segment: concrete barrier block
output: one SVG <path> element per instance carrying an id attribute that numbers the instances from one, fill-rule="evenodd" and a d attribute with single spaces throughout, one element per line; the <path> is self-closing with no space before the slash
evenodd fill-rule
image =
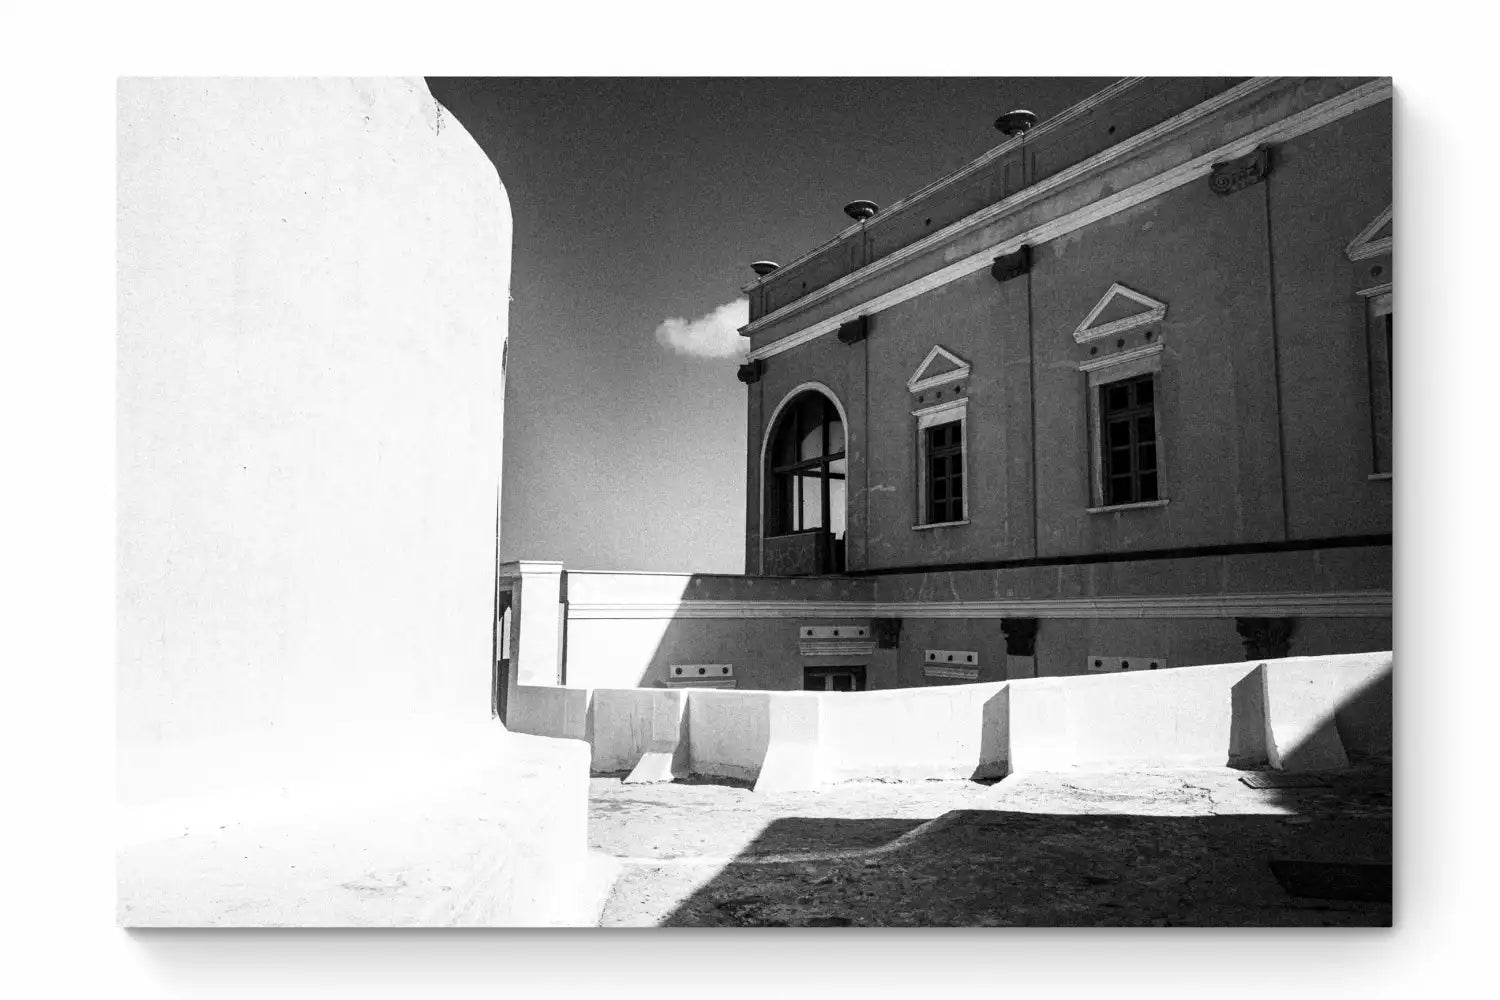
<path id="1" fill-rule="evenodd" d="M 769 700 L 779 695 L 764 691 L 695 690 L 688 692 L 688 727 L 691 773 L 753 781 L 760 773 L 769 745 Z"/>
<path id="2" fill-rule="evenodd" d="M 1072 768 L 1155 767 L 1215 767 L 1256 755 L 1263 728 L 1261 718 L 1249 715 L 1257 706 L 1256 699 L 1236 698 L 1235 687 L 1254 675 L 1256 662 L 1210 665 L 1137 673 L 1116 673 L 1010 681 L 1010 766 L 1015 770 L 1055 770 Z"/>
<path id="3" fill-rule="evenodd" d="M 592 693 L 590 689 L 553 686 L 517 685 L 508 713 L 507 727 L 511 732 L 530 735 L 579 740 L 588 740 L 588 718 Z"/>
<path id="4" fill-rule="evenodd" d="M 596 772 L 611 773 L 628 772 L 634 769 L 644 754 L 654 749 L 671 749 L 675 742 L 671 728 L 662 726 L 654 720 L 659 706 L 666 703 L 669 711 L 680 711 L 680 693 L 656 689 L 598 689 L 594 696 L 592 735 L 593 750 L 592 767 Z M 660 746 L 656 745 L 658 729 L 670 736 Z"/>
<path id="5" fill-rule="evenodd" d="M 820 763 L 825 781 L 860 780 L 958 780 L 979 777 L 998 777 L 1006 774 L 1008 712 L 1004 696 L 1005 682 L 855 693 L 824 697 L 819 725 Z"/>
<path id="6" fill-rule="evenodd" d="M 1062 684 L 1052 679 L 1033 679 L 1010 682 L 1009 691 L 1008 760 L 1012 771 L 1053 770 L 1074 766 L 1078 756 L 1066 691 Z"/>
<path id="7" fill-rule="evenodd" d="M 822 702 L 825 697 L 844 697 L 840 695 L 827 696 L 809 692 L 771 693 L 769 700 L 769 739 L 766 753 L 754 786 L 755 792 L 775 792 L 813 789 L 823 785 L 821 761 L 820 728 Z"/>
<path id="8" fill-rule="evenodd" d="M 628 776 L 624 779 L 626 783 L 643 783 L 666 782 L 689 775 L 689 745 L 687 705 L 687 691 L 670 690 L 654 693 L 648 705 L 649 717 L 649 742 L 645 751 Z"/>
<path id="9" fill-rule="evenodd" d="M 623 780 L 627 783 L 658 783 L 669 782 L 687 776 L 688 772 L 686 767 L 679 763 L 678 755 L 670 752 L 648 751 Z"/>
<path id="10" fill-rule="evenodd" d="M 1337 731 L 1334 717 L 1318 679 L 1269 669 L 1267 665 L 1262 667 L 1266 713 L 1266 746 L 1268 761 L 1273 768 L 1290 771 L 1314 771 L 1340 769 L 1348 766 L 1348 760 Z"/>
<path id="11" fill-rule="evenodd" d="M 1264 689 L 1266 755 L 1271 766 L 1288 771 L 1330 770 L 1348 767 L 1348 757 L 1340 732 L 1340 716 L 1345 716 L 1345 725 L 1365 743 L 1379 745 L 1381 713 L 1370 709 L 1368 701 L 1388 698 L 1388 685 L 1393 663 L 1390 652 L 1344 656 L 1304 657 L 1269 661 L 1261 667 Z M 1389 745 L 1388 727 L 1383 742 Z"/>

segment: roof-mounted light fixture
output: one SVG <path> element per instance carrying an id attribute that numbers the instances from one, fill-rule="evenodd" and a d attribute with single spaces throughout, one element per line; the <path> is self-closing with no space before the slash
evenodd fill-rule
<path id="1" fill-rule="evenodd" d="M 1016 109 L 1001 115 L 995 122 L 995 128 L 1007 136 L 1012 137 L 1026 133 L 1034 127 L 1037 121 L 1037 116 L 1033 111 L 1022 109 Z"/>

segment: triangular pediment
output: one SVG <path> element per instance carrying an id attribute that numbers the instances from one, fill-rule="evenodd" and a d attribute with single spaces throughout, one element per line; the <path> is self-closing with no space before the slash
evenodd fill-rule
<path id="1" fill-rule="evenodd" d="M 1388 206 L 1352 240 L 1346 249 L 1346 254 L 1352 262 L 1389 253 L 1393 250 L 1393 206 Z"/>
<path id="2" fill-rule="evenodd" d="M 970 365 L 961 358 L 939 345 L 935 345 L 906 383 L 909 389 L 914 392 L 966 378 L 971 370 Z"/>
<path id="3" fill-rule="evenodd" d="M 1161 321 L 1166 315 L 1166 304 L 1115 282 L 1073 332 L 1074 340 L 1080 343 L 1116 334 Z"/>

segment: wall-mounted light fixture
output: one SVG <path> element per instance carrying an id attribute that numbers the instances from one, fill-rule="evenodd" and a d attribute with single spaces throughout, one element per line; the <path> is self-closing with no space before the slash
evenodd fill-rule
<path id="1" fill-rule="evenodd" d="M 844 323 L 839 327 L 837 335 L 839 341 L 847 345 L 852 345 L 865 339 L 868 334 L 868 316 L 861 316 Z"/>
<path id="2" fill-rule="evenodd" d="M 1031 249 L 1029 245 L 1022 245 L 1019 249 L 1009 254 L 999 256 L 994 259 L 991 270 L 992 277 L 998 282 L 1005 282 L 1030 272 L 1032 260 Z"/>

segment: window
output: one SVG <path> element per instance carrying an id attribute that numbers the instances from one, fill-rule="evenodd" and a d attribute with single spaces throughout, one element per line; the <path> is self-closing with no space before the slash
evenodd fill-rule
<path id="1" fill-rule="evenodd" d="M 772 439 L 767 504 L 768 534 L 779 535 L 826 529 L 838 540 L 844 539 L 847 471 L 845 431 L 839 412 L 830 399 L 817 391 L 807 391 L 792 401 L 779 419 Z"/>
<path id="2" fill-rule="evenodd" d="M 968 439 L 966 427 L 968 397 L 964 396 L 914 411 L 917 422 L 917 529 L 967 523 Z"/>
<path id="3" fill-rule="evenodd" d="M 1101 421 L 1103 498 L 1105 506 L 1113 506 L 1154 501 L 1159 498 L 1157 472 L 1154 393 L 1155 375 L 1149 374 L 1113 382 L 1099 387 Z"/>
<path id="4" fill-rule="evenodd" d="M 804 691 L 838 691 L 849 692 L 866 690 L 866 668 L 862 665 L 855 666 L 813 667 L 804 668 Z"/>
<path id="5" fill-rule="evenodd" d="M 927 464 L 926 523 L 943 523 L 963 520 L 962 422 L 953 421 L 926 428 Z"/>
<path id="6" fill-rule="evenodd" d="M 1367 325 L 1369 345 L 1373 455 L 1374 475 L 1389 476 L 1392 472 L 1393 440 L 1393 340 L 1394 322 L 1391 293 L 1387 292 L 1368 298 Z"/>
<path id="7" fill-rule="evenodd" d="M 1162 478 L 1162 444 L 1158 414 L 1160 391 L 1162 344 L 1158 341 L 1089 361 L 1078 366 L 1087 377 L 1090 418 L 1091 458 L 1091 513 L 1098 513 L 1122 507 L 1145 505 L 1159 506 L 1167 504 Z"/>

